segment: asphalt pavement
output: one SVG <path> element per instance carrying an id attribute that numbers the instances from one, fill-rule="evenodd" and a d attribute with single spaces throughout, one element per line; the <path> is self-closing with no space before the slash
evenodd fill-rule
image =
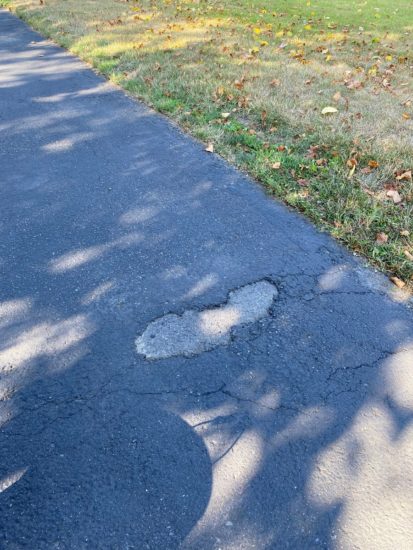
<path id="1" fill-rule="evenodd" d="M 258 185 L 184 134 L 169 121 L 112 86 L 77 59 L 38 35 L 5 10 L 0 12 L 0 549 L 281 549 L 402 549 L 413 548 L 413 314 L 408 299 L 329 237 L 266 195 Z"/>

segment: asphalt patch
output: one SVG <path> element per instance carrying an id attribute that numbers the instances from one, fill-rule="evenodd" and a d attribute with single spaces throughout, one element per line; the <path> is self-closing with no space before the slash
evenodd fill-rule
<path id="1" fill-rule="evenodd" d="M 266 279 L 243 286 L 230 292 L 226 303 L 199 311 L 195 310 L 184 311 L 183 315 L 168 314 L 151 322 L 143 333 L 135 341 L 137 352 L 146 358 L 154 360 L 180 356 L 194 356 L 213 349 L 218 346 L 227 345 L 231 338 L 231 331 L 237 326 L 252 323 L 268 315 L 271 306 L 278 295 L 277 287 Z"/>

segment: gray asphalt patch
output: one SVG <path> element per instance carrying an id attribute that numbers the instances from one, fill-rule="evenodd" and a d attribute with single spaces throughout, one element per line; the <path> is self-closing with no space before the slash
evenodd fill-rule
<path id="1" fill-rule="evenodd" d="M 150 323 L 144 332 L 136 340 L 136 349 L 139 354 L 143 355 L 148 359 L 159 359 L 177 356 L 193 356 L 229 343 L 232 329 L 236 326 L 251 323 L 267 315 L 272 304 L 278 293 L 277 289 L 273 283 L 265 280 L 244 286 L 229 293 L 228 301 L 221 306 L 207 309 L 201 311 L 189 310 L 182 315 L 168 314 Z"/>

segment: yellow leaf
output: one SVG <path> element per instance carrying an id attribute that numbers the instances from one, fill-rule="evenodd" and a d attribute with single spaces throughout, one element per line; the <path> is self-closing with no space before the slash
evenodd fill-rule
<path id="1" fill-rule="evenodd" d="M 323 108 L 321 112 L 324 115 L 337 113 L 338 111 L 339 110 L 334 107 L 328 106 L 324 108 Z"/>

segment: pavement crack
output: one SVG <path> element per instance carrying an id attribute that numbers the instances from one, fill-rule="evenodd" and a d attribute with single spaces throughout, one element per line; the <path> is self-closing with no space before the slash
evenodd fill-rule
<path id="1" fill-rule="evenodd" d="M 405 349 L 402 350 L 394 351 L 383 350 L 379 356 L 374 361 L 366 362 L 361 363 L 353 366 L 342 367 L 340 366 L 334 369 L 327 377 L 325 381 L 328 383 L 332 381 L 338 374 L 346 372 L 355 371 L 364 368 L 373 368 L 377 366 L 380 362 L 389 357 L 396 355 L 405 351 Z"/>

